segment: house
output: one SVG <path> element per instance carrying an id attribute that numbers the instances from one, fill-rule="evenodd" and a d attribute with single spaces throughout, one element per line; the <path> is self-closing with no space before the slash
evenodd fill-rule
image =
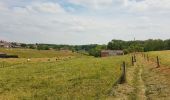
<path id="1" fill-rule="evenodd" d="M 12 44 L 8 42 L 4 41 L 1 40 L 0 43 L 0 47 L 7 48 L 11 48 L 12 46 Z"/>
<path id="2" fill-rule="evenodd" d="M 11 45 L 12 43 L 12 48 L 21 48 L 21 44 L 16 42 L 12 42 Z"/>
<path id="3" fill-rule="evenodd" d="M 115 56 L 118 55 L 124 55 L 124 54 L 123 50 L 102 50 L 101 53 L 101 57 Z"/>

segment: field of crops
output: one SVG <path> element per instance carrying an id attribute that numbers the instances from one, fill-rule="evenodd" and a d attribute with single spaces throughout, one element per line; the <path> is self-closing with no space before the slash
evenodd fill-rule
<path id="1" fill-rule="evenodd" d="M 130 56 L 119 56 L 104 58 L 96 58 L 87 56 L 83 56 L 78 54 L 71 54 L 63 59 L 55 61 L 55 51 L 51 51 L 54 55 L 53 57 L 50 51 L 43 51 L 43 53 L 46 52 L 51 55 L 46 57 L 42 53 L 37 51 L 36 53 L 31 50 L 27 51 L 32 51 L 31 53 L 39 55 L 45 58 L 33 58 L 38 56 L 32 55 L 27 56 L 33 56 L 29 62 L 26 61 L 26 58 L 10 59 L 1 59 L 0 65 L 1 63 L 0 74 L 0 99 L 4 100 L 7 99 L 11 100 L 16 99 L 28 99 L 30 100 L 35 99 L 42 100 L 47 99 L 51 100 L 55 99 L 78 99 L 82 98 L 89 99 L 99 99 L 106 98 L 108 95 L 111 88 L 112 90 L 112 85 L 116 82 L 119 77 L 121 73 L 120 67 L 123 61 L 126 61 L 127 66 L 130 66 Z M 24 50 L 22 54 L 21 53 L 20 57 L 26 57 L 29 52 L 26 54 Z M 46 58 L 51 56 L 50 60 Z M 20 55 L 20 52 L 15 53 Z M 74 56 L 72 59 L 70 55 Z M 10 51 L 5 51 L 8 52 Z"/>
<path id="2" fill-rule="evenodd" d="M 155 63 L 156 61 L 156 57 L 158 56 L 160 60 L 160 64 L 166 66 L 170 66 L 170 50 L 166 50 L 168 51 L 154 51 L 146 53 L 147 54 L 149 55 L 150 59 L 152 59 Z"/>

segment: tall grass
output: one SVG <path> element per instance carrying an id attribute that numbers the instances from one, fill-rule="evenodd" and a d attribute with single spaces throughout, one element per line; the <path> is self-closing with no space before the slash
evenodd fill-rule
<path id="1" fill-rule="evenodd" d="M 104 58 L 96 58 L 84 56 L 81 57 L 67 60 L 66 60 L 46 62 L 35 62 L 33 63 L 27 62 L 9 66 L 11 67 L 6 67 L 0 68 L 0 99 L 4 99 L 2 100 L 8 99 L 12 100 L 17 99 L 27 99 L 31 100 L 34 99 L 39 100 L 50 99 L 48 100 L 57 99 L 88 99 L 86 100 L 93 99 L 103 99 L 108 96 L 107 95 L 115 81 L 117 80 L 121 73 L 120 67 L 122 63 L 122 61 L 126 61 L 127 62 L 127 66 L 130 66 L 129 61 L 130 63 L 130 57 L 128 56 L 120 56 Z M 22 62 L 22 58 L 18 58 L 21 59 Z M 1 65 L 3 62 L 0 63 Z"/>
<path id="2" fill-rule="evenodd" d="M 161 64 L 166 66 L 170 66 L 170 50 L 165 50 L 167 51 L 155 51 L 149 52 L 147 53 L 152 60 L 156 62 L 156 57 L 158 56 L 160 60 L 160 62 Z"/>

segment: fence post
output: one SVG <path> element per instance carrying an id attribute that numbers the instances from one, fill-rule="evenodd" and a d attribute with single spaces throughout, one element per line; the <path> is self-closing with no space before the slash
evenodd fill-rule
<path id="1" fill-rule="evenodd" d="M 132 56 L 131 62 L 132 60 L 132 66 L 134 66 L 134 57 Z"/>
<path id="2" fill-rule="evenodd" d="M 123 61 L 122 68 L 122 73 L 121 77 L 120 84 L 122 84 L 126 82 L 126 66 L 125 61 Z"/>
<path id="3" fill-rule="evenodd" d="M 157 67 L 160 67 L 159 57 L 157 55 Z"/>

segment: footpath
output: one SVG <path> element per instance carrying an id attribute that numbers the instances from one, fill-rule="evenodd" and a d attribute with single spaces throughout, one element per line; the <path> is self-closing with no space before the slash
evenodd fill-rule
<path id="1" fill-rule="evenodd" d="M 113 87 L 113 88 L 107 99 L 108 100 L 170 100 L 170 66 L 168 67 L 164 67 L 160 66 L 159 68 L 156 68 L 156 64 L 152 62 L 149 62 L 139 55 L 137 55 L 136 58 L 137 58 L 137 62 L 132 66 L 126 69 L 126 83 L 122 84 L 119 84 Z"/>

